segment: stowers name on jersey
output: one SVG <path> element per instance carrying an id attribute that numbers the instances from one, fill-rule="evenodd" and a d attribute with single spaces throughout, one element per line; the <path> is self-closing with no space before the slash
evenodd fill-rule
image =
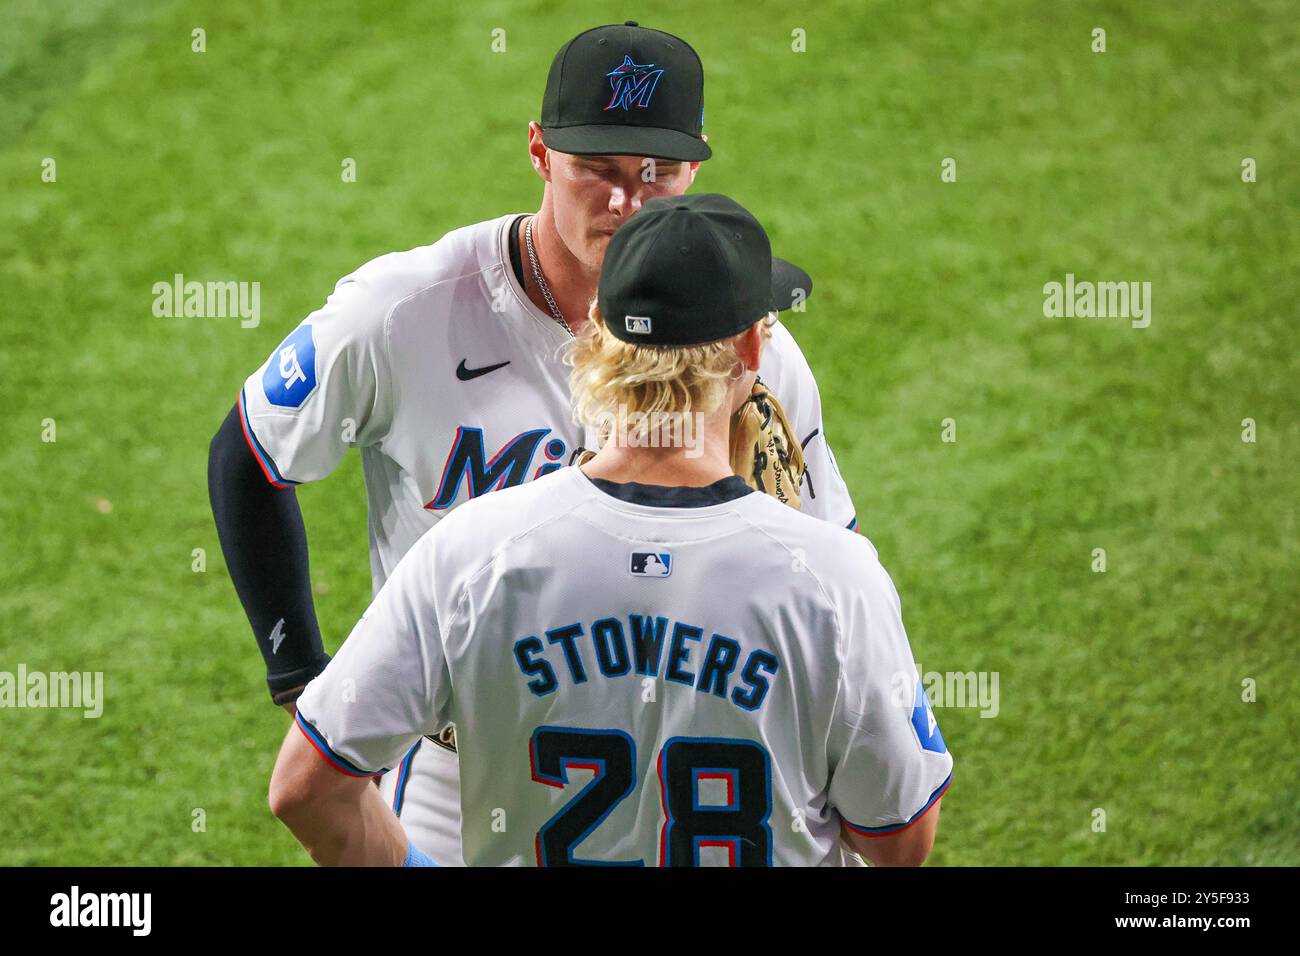
<path id="1" fill-rule="evenodd" d="M 752 649 L 741 666 L 742 646 L 736 639 L 715 633 L 704 643 L 705 629 L 682 621 L 670 623 L 667 617 L 632 614 L 625 619 L 613 615 L 595 620 L 588 628 L 576 623 L 544 630 L 545 640 L 532 634 L 514 643 L 514 656 L 532 694 L 541 697 L 556 692 L 563 674 L 575 685 L 585 684 L 593 675 L 614 678 L 636 675 L 653 678 L 662 675 L 666 681 L 682 684 L 730 701 L 744 710 L 754 712 L 762 706 L 770 688 L 770 679 L 778 673 L 781 663 L 771 651 Z"/>

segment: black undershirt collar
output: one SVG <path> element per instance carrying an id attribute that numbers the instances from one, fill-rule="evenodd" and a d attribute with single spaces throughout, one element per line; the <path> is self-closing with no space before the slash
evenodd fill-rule
<path id="1" fill-rule="evenodd" d="M 528 216 L 522 215 L 515 218 L 510 224 L 508 240 L 508 251 L 510 263 L 521 288 L 526 288 L 519 237 L 519 231 L 520 223 Z"/>
<path id="2" fill-rule="evenodd" d="M 588 478 L 599 490 L 620 500 L 635 504 L 654 507 L 699 508 L 720 504 L 737 499 L 754 491 L 739 476 L 730 475 L 707 486 L 668 486 L 645 484 L 634 482 L 620 483 L 598 478 Z"/>

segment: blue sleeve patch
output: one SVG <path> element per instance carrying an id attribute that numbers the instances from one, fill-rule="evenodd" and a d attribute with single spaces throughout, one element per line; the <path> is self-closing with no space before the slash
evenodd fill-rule
<path id="1" fill-rule="evenodd" d="M 940 731 L 921 680 L 917 678 L 916 695 L 912 712 L 911 721 L 922 747 L 934 753 L 946 753 L 946 745 Z"/>
<path id="2" fill-rule="evenodd" d="M 263 375 L 263 388 L 268 401 L 273 405 L 289 408 L 299 408 L 317 386 L 316 363 L 316 351 L 311 324 L 303 324 L 288 336 L 275 351 L 268 362 Z"/>

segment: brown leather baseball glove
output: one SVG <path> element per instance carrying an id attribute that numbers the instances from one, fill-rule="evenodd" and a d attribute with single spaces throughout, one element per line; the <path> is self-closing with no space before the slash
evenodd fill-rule
<path id="1" fill-rule="evenodd" d="M 733 415 L 731 425 L 730 459 L 733 471 L 756 490 L 772 496 L 796 509 L 800 509 L 800 490 L 805 468 L 802 449 L 782 407 L 760 379 L 756 379 L 750 396 Z"/>

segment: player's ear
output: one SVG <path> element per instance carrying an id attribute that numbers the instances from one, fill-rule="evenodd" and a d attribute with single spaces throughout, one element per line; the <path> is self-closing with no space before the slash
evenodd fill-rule
<path id="1" fill-rule="evenodd" d="M 688 176 L 688 187 L 694 183 L 696 176 L 701 164 L 700 162 L 690 162 L 688 165 L 689 169 Z"/>
<path id="2" fill-rule="evenodd" d="M 730 410 L 733 414 L 749 396 L 756 378 L 762 346 L 761 321 L 733 338 L 733 346 L 738 362 L 732 373 L 729 385 L 731 393 Z"/>
<path id="3" fill-rule="evenodd" d="M 531 163 L 535 171 L 546 183 L 551 181 L 550 159 L 549 151 L 544 142 L 540 125 L 534 121 L 530 121 L 529 128 L 528 150 Z"/>
<path id="4" fill-rule="evenodd" d="M 746 371 L 755 371 L 759 368 L 764 338 L 763 333 L 764 321 L 760 320 L 738 335 L 735 341 L 736 352 Z"/>

